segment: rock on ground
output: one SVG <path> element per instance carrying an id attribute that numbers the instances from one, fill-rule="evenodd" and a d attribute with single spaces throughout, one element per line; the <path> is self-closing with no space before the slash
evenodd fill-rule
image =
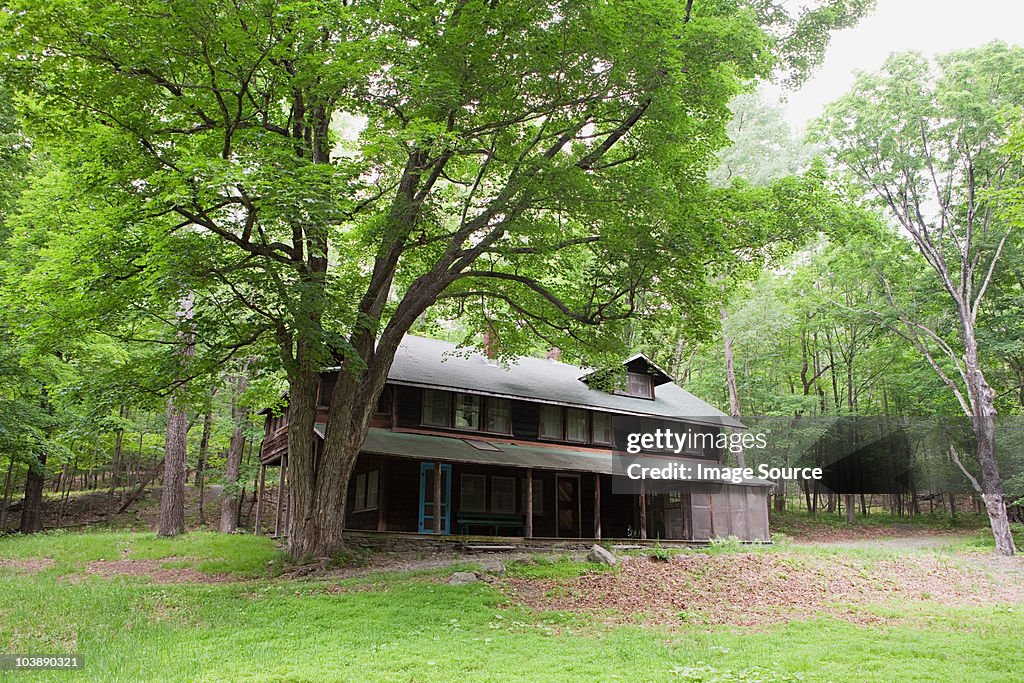
<path id="1" fill-rule="evenodd" d="M 587 557 L 587 561 L 609 565 L 613 565 L 617 564 L 617 558 L 610 551 L 599 545 L 595 544 L 592 547 Z"/>
<path id="2" fill-rule="evenodd" d="M 477 582 L 478 578 L 477 575 L 473 572 L 454 572 L 447 583 L 453 585 L 460 585 Z"/>

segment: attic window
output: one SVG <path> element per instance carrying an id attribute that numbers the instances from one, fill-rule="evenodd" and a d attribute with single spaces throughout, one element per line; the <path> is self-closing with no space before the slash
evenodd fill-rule
<path id="1" fill-rule="evenodd" d="M 653 399 L 653 394 L 652 381 L 650 375 L 639 373 L 629 372 L 627 378 L 626 395 L 649 399 Z"/>

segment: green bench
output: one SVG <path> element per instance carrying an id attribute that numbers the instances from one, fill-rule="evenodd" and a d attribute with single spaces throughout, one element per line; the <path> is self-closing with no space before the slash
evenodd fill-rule
<path id="1" fill-rule="evenodd" d="M 467 535 L 472 527 L 484 527 L 491 531 L 491 535 L 498 535 L 500 529 L 518 530 L 519 535 L 523 535 L 525 527 L 523 515 L 514 513 L 465 512 L 459 511 L 456 516 L 456 521 L 460 534 Z"/>

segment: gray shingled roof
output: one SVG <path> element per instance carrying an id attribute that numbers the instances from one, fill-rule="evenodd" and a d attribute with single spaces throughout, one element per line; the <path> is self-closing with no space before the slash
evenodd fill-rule
<path id="1" fill-rule="evenodd" d="M 457 347 L 454 343 L 407 335 L 400 346 L 389 374 L 389 382 L 413 386 L 450 388 L 478 394 L 514 398 L 635 415 L 685 420 L 693 423 L 745 428 L 741 423 L 673 383 L 665 383 L 655 388 L 655 400 L 613 394 L 591 388 L 579 379 L 593 371 L 557 361 L 522 356 L 506 368 L 491 361 L 475 350 Z"/>

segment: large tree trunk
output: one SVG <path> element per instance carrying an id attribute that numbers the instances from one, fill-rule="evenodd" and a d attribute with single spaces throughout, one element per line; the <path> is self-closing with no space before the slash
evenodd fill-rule
<path id="1" fill-rule="evenodd" d="M 248 387 L 247 365 L 235 380 L 235 389 L 232 398 L 232 416 L 234 427 L 229 444 L 225 469 L 225 487 L 220 503 L 220 517 L 219 528 L 221 532 L 232 533 L 238 528 L 240 506 L 234 491 L 238 481 L 245 442 L 245 436 L 244 429 L 249 417 L 249 408 L 238 408 L 238 398 Z"/>
<path id="2" fill-rule="evenodd" d="M 995 452 L 995 391 L 989 386 L 979 363 L 978 348 L 973 322 L 966 314 L 962 314 L 961 325 L 965 350 L 964 359 L 964 368 L 973 410 L 972 425 L 976 441 L 976 456 L 981 468 L 981 485 L 984 500 L 998 554 L 1009 556 L 1015 553 L 1015 547 L 1008 520 L 1001 478 Z"/>
<path id="3" fill-rule="evenodd" d="M 45 466 L 47 456 L 45 450 L 41 450 L 36 461 L 31 463 L 26 479 L 20 529 L 23 534 L 35 533 L 42 530 L 42 523 L 41 508 L 45 478 Z"/>
<path id="4" fill-rule="evenodd" d="M 341 549 L 344 524 L 344 501 L 348 480 L 340 478 L 340 473 L 333 467 L 323 467 L 323 456 L 316 458 L 313 428 L 316 421 L 316 390 L 319 385 L 319 374 L 312 367 L 295 372 L 289 384 L 288 421 L 288 457 L 292 489 L 289 505 L 288 551 L 294 558 L 322 557 L 329 556 Z M 330 481 L 331 485 L 324 487 L 325 481 Z"/>
<path id="5" fill-rule="evenodd" d="M 188 415 L 184 406 L 175 406 L 175 394 L 168 399 L 161 509 L 158 530 L 158 536 L 172 536 L 185 532 L 185 521 L 184 502 L 187 471 L 187 449 Z M 177 315 L 179 323 L 178 337 L 182 344 L 180 351 L 186 362 L 189 356 L 194 354 L 195 337 L 190 325 L 193 317 L 194 296 L 190 293 L 181 299 Z M 183 391 L 178 398 L 183 403 Z"/>
<path id="6" fill-rule="evenodd" d="M 316 413 L 316 400 L 319 372 L 297 373 L 290 384 L 289 425 L 289 552 L 294 558 L 331 556 L 342 549 L 349 479 L 369 429 L 369 424 L 404 332 L 433 299 L 417 298 L 417 302 L 395 314 L 377 345 L 370 333 L 360 334 L 355 345 L 362 358 L 347 357 L 342 365 L 332 394 L 323 447 L 317 458 L 313 457 L 313 429 Z"/>
<path id="7" fill-rule="evenodd" d="M 172 397 L 168 402 L 163 483 L 159 524 L 157 534 L 161 536 L 172 536 L 182 533 L 185 529 L 184 502 L 187 455 L 186 448 L 188 424 L 188 416 L 185 410 L 177 408 Z"/>

